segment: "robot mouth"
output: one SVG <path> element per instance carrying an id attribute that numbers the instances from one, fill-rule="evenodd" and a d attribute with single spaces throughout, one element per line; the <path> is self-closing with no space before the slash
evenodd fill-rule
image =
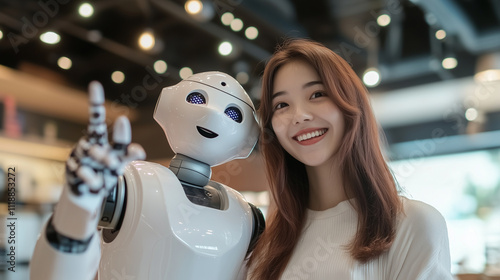
<path id="1" fill-rule="evenodd" d="M 202 127 L 198 126 L 196 127 L 199 133 L 203 136 L 207 138 L 214 138 L 218 136 L 218 134 L 212 131 Z"/>

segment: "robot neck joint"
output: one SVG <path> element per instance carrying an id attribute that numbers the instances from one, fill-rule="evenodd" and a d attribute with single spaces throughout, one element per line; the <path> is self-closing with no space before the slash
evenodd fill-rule
<path id="1" fill-rule="evenodd" d="M 170 163 L 169 169 L 175 174 L 180 181 L 202 188 L 207 185 L 210 179 L 211 175 L 211 167 L 207 164 L 181 154 L 175 154 Z"/>

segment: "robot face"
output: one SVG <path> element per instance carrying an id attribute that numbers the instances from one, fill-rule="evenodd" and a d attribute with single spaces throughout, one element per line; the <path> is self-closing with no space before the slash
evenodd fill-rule
<path id="1" fill-rule="evenodd" d="M 165 132 L 173 152 L 185 155 L 202 162 L 215 166 L 236 158 L 246 158 L 252 151 L 257 141 L 258 135 L 258 126 L 255 115 L 255 109 L 251 100 L 239 83 L 229 75 L 219 72 L 204 72 L 192 76 L 171 87 L 164 88 L 157 103 L 154 115 L 155 120 L 159 123 Z"/>

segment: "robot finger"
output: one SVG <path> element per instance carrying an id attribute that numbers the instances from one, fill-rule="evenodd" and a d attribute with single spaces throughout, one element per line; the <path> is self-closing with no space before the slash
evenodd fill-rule
<path id="1" fill-rule="evenodd" d="M 92 146 L 85 137 L 82 137 L 78 142 L 74 149 L 73 150 L 70 156 L 77 159 L 80 159 L 87 156 L 89 151 Z"/>
<path id="2" fill-rule="evenodd" d="M 74 172 L 79 168 L 78 163 L 75 158 L 71 157 L 66 161 L 66 167 L 70 172 Z"/>
<path id="3" fill-rule="evenodd" d="M 89 150 L 88 154 L 92 159 L 94 161 L 97 163 L 101 163 L 105 162 L 108 153 L 109 153 L 108 149 L 109 150 L 107 146 L 94 146 Z"/>
<path id="4" fill-rule="evenodd" d="M 146 158 L 146 154 L 142 146 L 138 144 L 134 143 L 128 145 L 125 156 L 123 158 L 123 162 L 127 162 L 126 163 L 136 160 L 143 160 Z"/>
<path id="5" fill-rule="evenodd" d="M 135 143 L 131 144 L 131 128 L 129 120 L 124 116 L 120 116 L 115 122 L 113 136 L 113 149 L 119 157 L 121 162 L 125 164 L 122 165 L 127 165 L 131 161 L 145 158 L 145 153 L 143 147 Z"/>
<path id="6" fill-rule="evenodd" d="M 94 190 L 100 188 L 103 184 L 102 180 L 102 176 L 100 176 L 91 168 L 87 166 L 82 166 L 77 170 L 77 175 L 89 188 Z"/>
<path id="7" fill-rule="evenodd" d="M 121 162 L 118 155 L 112 152 L 110 152 L 104 159 L 104 163 L 108 169 L 112 170 L 116 170 L 119 166 Z"/>
<path id="8" fill-rule="evenodd" d="M 104 172 L 103 175 L 103 180 L 106 193 L 107 192 L 111 191 L 113 187 L 115 187 L 117 183 L 118 179 L 115 171 L 111 170 L 107 170 L 107 172 Z"/>
<path id="9" fill-rule="evenodd" d="M 119 151 L 120 151 L 124 154 L 126 151 L 127 146 L 130 144 L 131 140 L 131 126 L 129 120 L 125 116 L 121 116 L 116 119 L 116 120 L 114 124 L 113 137 L 113 149 Z"/>
<path id="10" fill-rule="evenodd" d="M 88 138 L 90 143 L 95 144 L 104 145 L 108 143 L 107 127 L 105 122 L 106 118 L 106 114 L 104 104 L 105 99 L 104 95 L 104 91 L 102 85 L 96 81 L 92 81 L 89 86 L 89 122 L 87 130 Z"/>

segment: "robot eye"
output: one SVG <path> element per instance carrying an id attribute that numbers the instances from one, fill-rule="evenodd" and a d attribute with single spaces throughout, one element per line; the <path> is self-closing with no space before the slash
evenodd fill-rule
<path id="1" fill-rule="evenodd" d="M 186 101 L 192 104 L 206 104 L 206 100 L 204 96 L 199 92 L 192 92 L 186 97 Z"/>
<path id="2" fill-rule="evenodd" d="M 241 113 L 239 109 L 235 107 L 229 107 L 225 109 L 224 113 L 229 117 L 235 121 L 239 123 L 241 123 L 243 118 Z"/>

